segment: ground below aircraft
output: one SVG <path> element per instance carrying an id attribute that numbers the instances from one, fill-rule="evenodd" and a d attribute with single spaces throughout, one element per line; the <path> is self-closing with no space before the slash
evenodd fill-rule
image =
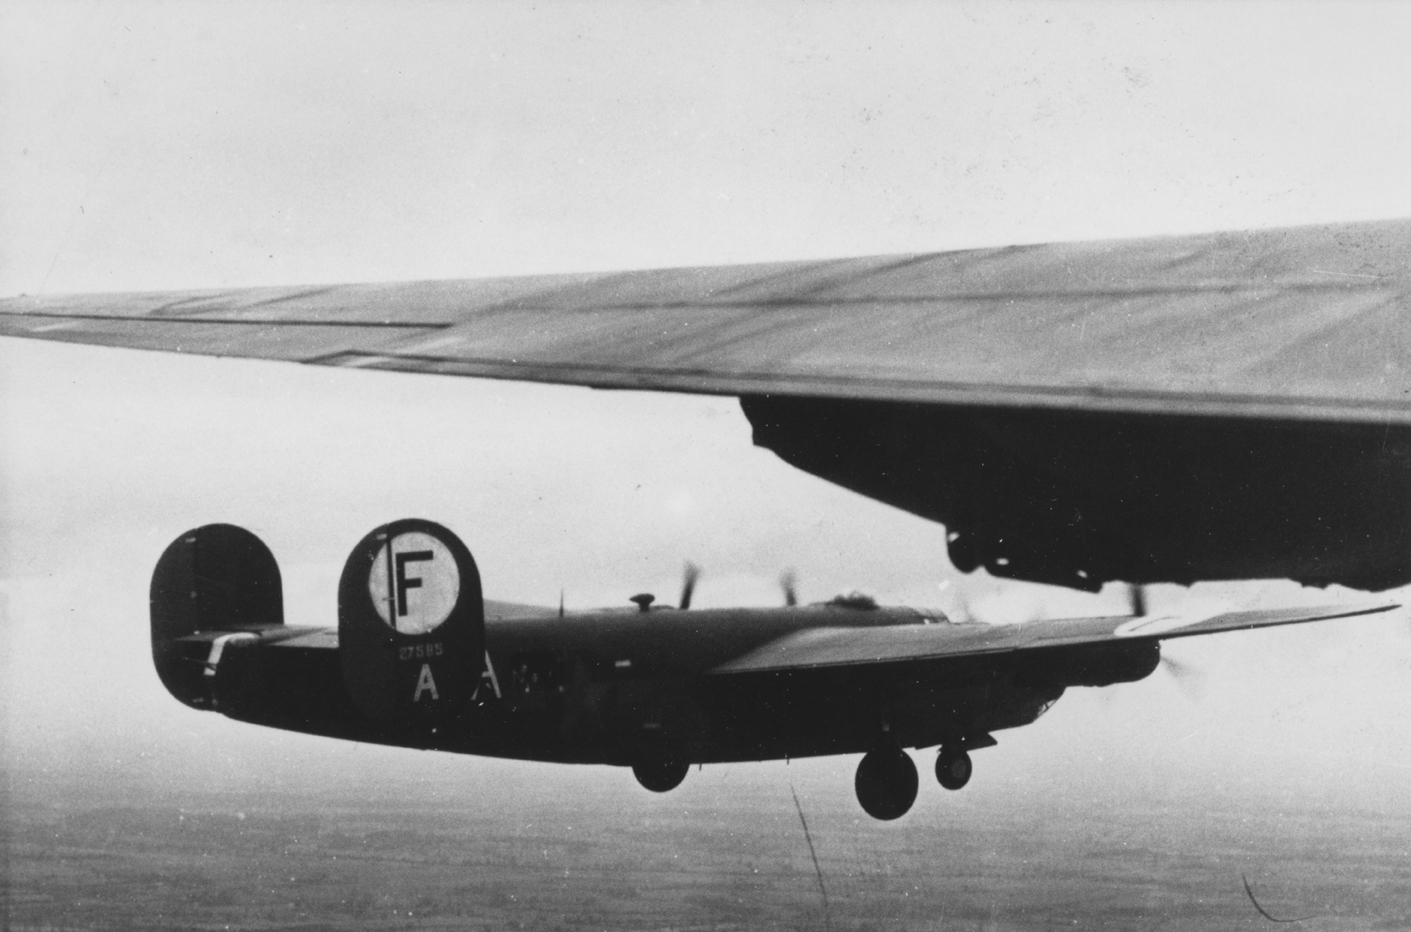
<path id="1" fill-rule="evenodd" d="M 1138 681 L 1157 669 L 1163 639 L 1381 612 L 1388 604 L 1234 612 L 1207 617 L 1133 616 L 1055 620 L 1007 626 L 952 622 L 939 612 L 880 606 L 863 595 L 775 608 L 691 610 L 695 574 L 688 572 L 679 607 L 659 606 L 649 593 L 632 597 L 637 607 L 574 613 L 484 600 L 477 564 L 458 536 L 429 520 L 405 519 L 376 528 L 353 548 L 339 580 L 337 629 L 285 626 L 280 567 L 256 535 L 232 525 L 210 524 L 177 537 L 158 560 L 151 583 L 152 652 L 157 671 L 166 688 L 183 703 L 255 724 L 364 742 L 529 760 L 628 766 L 646 789 L 662 793 L 680 785 L 692 764 L 862 753 L 854 786 L 861 807 L 876 819 L 895 819 L 908 812 L 918 793 L 918 774 L 907 748 L 939 748 L 934 771 L 941 786 L 959 790 L 971 776 L 970 751 L 996 744 L 992 733 L 1033 723 L 1071 687 Z"/>

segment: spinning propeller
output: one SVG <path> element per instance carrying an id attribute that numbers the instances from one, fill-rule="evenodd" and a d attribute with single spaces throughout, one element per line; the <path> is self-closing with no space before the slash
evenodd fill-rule
<path id="1" fill-rule="evenodd" d="M 1144 585 L 1134 583 L 1129 585 L 1128 592 L 1130 608 L 1130 613 L 1134 616 L 1139 617 L 1143 617 L 1147 615 L 1147 606 Z"/>
<path id="2" fill-rule="evenodd" d="M 784 597 L 784 603 L 786 607 L 794 607 L 798 605 L 797 590 L 797 577 L 794 569 L 787 569 L 779 576 L 779 584 Z"/>
<path id="3" fill-rule="evenodd" d="M 1182 690 L 1190 698 L 1197 698 L 1201 675 L 1199 670 L 1190 664 L 1183 663 L 1170 656 L 1163 650 L 1160 655 L 1160 666 L 1173 677 Z M 1128 592 L 1130 611 L 1133 616 L 1142 617 L 1147 616 L 1148 610 L 1144 585 L 1129 584 Z"/>
<path id="4" fill-rule="evenodd" d="M 695 563 L 687 561 L 684 568 L 682 588 L 678 604 L 680 610 L 689 610 L 695 586 L 701 574 L 701 568 Z"/>
<path id="5" fill-rule="evenodd" d="M 695 563 L 687 561 L 684 568 L 682 588 L 678 605 L 680 610 L 689 610 L 695 587 L 702 573 L 701 568 Z M 798 605 L 797 586 L 797 576 L 793 569 L 783 571 L 779 578 L 779 585 L 783 594 L 785 607 L 794 607 Z"/>
<path id="6" fill-rule="evenodd" d="M 1014 598 L 1012 587 L 1004 587 L 996 594 L 980 597 L 978 609 L 975 599 L 962 588 L 952 588 L 950 579 L 937 584 L 937 590 L 945 595 L 943 600 L 949 608 L 942 612 L 948 620 L 959 623 L 1002 624 L 1025 624 L 1042 620 L 1047 616 L 1043 602 L 1028 598 Z"/>

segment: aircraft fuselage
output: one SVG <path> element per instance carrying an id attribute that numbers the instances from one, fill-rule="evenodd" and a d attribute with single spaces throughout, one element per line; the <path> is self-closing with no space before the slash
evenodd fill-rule
<path id="1" fill-rule="evenodd" d="M 575 613 L 486 601 L 475 561 L 459 537 L 435 522 L 411 517 L 377 527 L 354 546 L 339 581 L 337 629 L 285 626 L 280 572 L 272 553 L 256 535 L 230 524 L 208 524 L 177 537 L 157 561 L 150 590 L 153 662 L 171 695 L 190 706 L 255 724 L 369 743 L 539 761 L 629 766 L 645 789 L 664 793 L 680 784 L 692 764 L 862 753 L 854 781 L 859 804 L 876 819 L 898 819 L 915 801 L 919 776 L 906 749 L 938 746 L 935 777 L 946 790 L 964 787 L 972 774 L 968 751 L 996 743 L 992 732 L 1033 723 L 1071 686 L 1101 686 L 1144 679 L 1160 662 L 1160 639 L 1375 613 L 1394 605 L 1234 611 L 1203 617 L 1149 616 L 1135 598 L 1132 615 L 1066 619 L 1012 627 L 951 623 L 942 613 L 879 605 L 857 594 L 807 606 L 697 610 L 651 607 L 652 595 L 633 596 L 639 608 Z M 688 570 L 680 605 L 689 606 L 696 573 Z"/>
<path id="2" fill-rule="evenodd" d="M 906 747 L 986 745 L 990 732 L 1030 724 L 1063 694 L 1064 685 L 1036 680 L 1009 657 L 895 663 L 879 668 L 844 667 L 717 676 L 705 671 L 783 635 L 817 626 L 865 626 L 951 622 L 907 608 L 860 609 L 826 605 L 776 609 L 606 611 L 534 618 L 492 619 L 486 622 L 486 661 L 472 709 L 455 722 L 432 730 L 380 729 L 361 716 L 345 692 L 336 652 L 316 649 L 231 650 L 221 662 L 213 687 L 214 708 L 233 718 L 257 724 L 375 743 L 538 761 L 629 765 L 646 758 L 667 757 L 705 763 L 865 752 L 886 736 Z"/>

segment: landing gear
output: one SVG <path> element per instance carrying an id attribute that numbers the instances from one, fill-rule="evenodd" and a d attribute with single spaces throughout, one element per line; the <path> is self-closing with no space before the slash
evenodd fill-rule
<path id="1" fill-rule="evenodd" d="M 689 769 L 689 763 L 672 761 L 653 761 L 634 764 L 632 769 L 635 777 L 643 787 L 653 792 L 662 793 L 672 790 L 682 783 Z"/>
<path id="2" fill-rule="evenodd" d="M 943 748 L 937 756 L 935 767 L 936 778 L 942 787 L 949 790 L 959 790 L 968 783 L 973 769 L 971 759 L 965 750 L 948 750 Z"/>
<path id="3" fill-rule="evenodd" d="M 859 803 L 868 814 L 879 820 L 894 820 L 905 814 L 911 807 L 917 795 L 918 779 L 916 767 L 908 754 L 896 744 L 875 748 L 864 756 L 858 767 L 855 779 L 855 789 Z"/>

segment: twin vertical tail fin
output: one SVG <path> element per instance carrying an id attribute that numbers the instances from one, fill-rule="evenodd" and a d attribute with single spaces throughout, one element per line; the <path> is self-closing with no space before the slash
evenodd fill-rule
<path id="1" fill-rule="evenodd" d="M 231 637 L 283 627 L 282 581 L 278 565 L 267 546 L 251 532 L 230 524 L 210 524 L 182 534 L 167 547 L 155 567 L 150 586 L 151 635 L 154 664 L 161 681 L 177 700 L 197 708 L 214 707 L 214 668 L 210 661 Z"/>
<path id="2" fill-rule="evenodd" d="M 453 533 L 432 521 L 405 519 L 379 527 L 361 540 L 346 562 L 339 585 L 339 647 L 344 684 L 351 700 L 368 720 L 380 726 L 414 733 L 433 732 L 467 713 L 480 683 L 485 647 L 484 605 L 478 569 L 468 549 Z"/>
<path id="3" fill-rule="evenodd" d="M 379 527 L 362 539 L 347 560 L 339 583 L 337 647 L 325 631 L 284 627 L 281 575 L 271 551 L 253 533 L 231 525 L 213 524 L 192 530 L 174 540 L 156 564 L 151 583 L 151 632 L 154 663 L 161 681 L 175 697 L 194 708 L 215 708 L 241 719 L 323 733 L 372 732 L 424 741 L 468 712 L 480 684 L 485 652 L 484 608 L 478 570 L 466 546 L 449 530 L 428 520 L 406 519 Z"/>

